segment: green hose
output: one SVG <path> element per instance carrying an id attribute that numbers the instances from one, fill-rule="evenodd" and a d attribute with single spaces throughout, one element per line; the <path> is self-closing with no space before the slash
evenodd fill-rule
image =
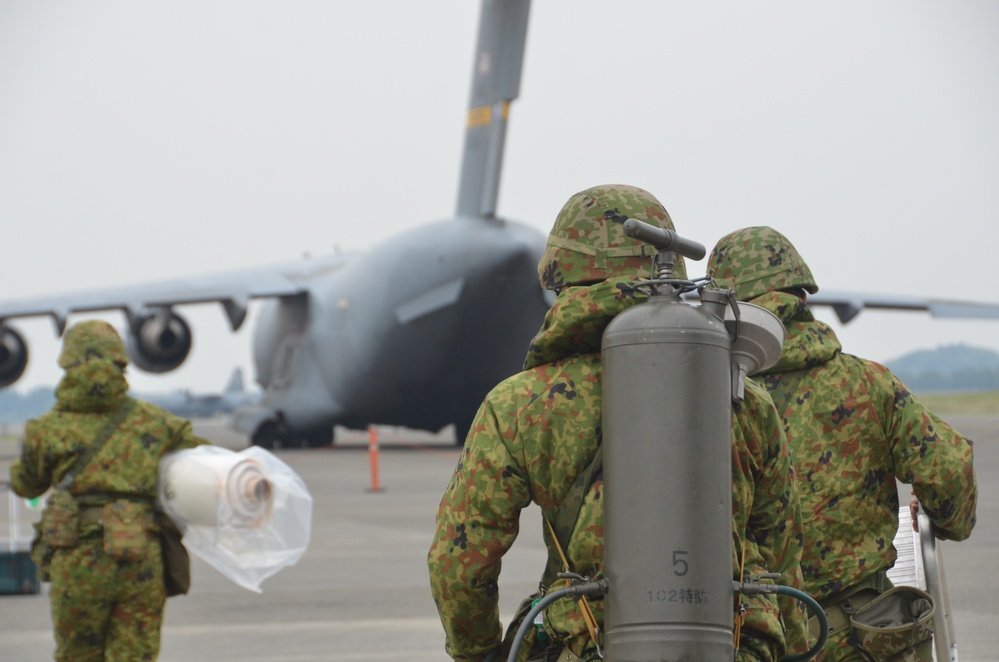
<path id="1" fill-rule="evenodd" d="M 520 649 L 527 633 L 532 626 L 535 617 L 554 601 L 567 596 L 582 596 L 599 597 L 605 594 L 607 590 L 607 579 L 593 581 L 584 580 L 584 583 L 574 584 L 563 589 L 546 594 L 537 602 L 525 617 L 521 623 L 516 634 L 507 658 L 508 662 L 515 662 Z M 568 573 L 559 573 L 559 577 L 566 577 Z"/>
<path id="2" fill-rule="evenodd" d="M 538 601 L 537 601 L 521 623 L 514 639 L 508 655 L 507 662 L 516 662 L 519 651 L 527 633 L 532 626 L 535 617 L 545 609 L 551 602 L 574 593 L 572 586 L 546 594 Z"/>
<path id="3" fill-rule="evenodd" d="M 825 612 L 817 601 L 811 595 L 793 588 L 778 584 L 776 593 L 790 596 L 806 603 L 812 613 L 819 619 L 819 638 L 815 645 L 805 653 L 782 658 L 782 662 L 798 662 L 812 659 L 822 651 L 828 638 L 828 621 Z"/>
<path id="4" fill-rule="evenodd" d="M 572 586 L 548 594 L 536 603 L 521 623 L 508 656 L 508 662 L 512 662 L 516 659 L 525 636 L 532 624 L 535 616 L 556 600 L 567 596 L 583 594 L 598 595 L 606 591 L 606 581 L 582 586 Z M 776 585 L 776 593 L 790 596 L 806 603 L 810 610 L 819 619 L 819 638 L 815 645 L 806 652 L 802 654 L 782 658 L 782 662 L 800 662 L 814 658 L 824 649 L 828 636 L 828 621 L 825 613 L 820 604 L 811 596 L 806 593 L 793 588 L 781 585 Z"/>

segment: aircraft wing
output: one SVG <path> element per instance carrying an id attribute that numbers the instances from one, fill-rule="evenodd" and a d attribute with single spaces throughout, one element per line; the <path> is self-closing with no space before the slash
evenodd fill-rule
<path id="1" fill-rule="evenodd" d="M 908 311 L 927 311 L 932 317 L 945 318 L 984 319 L 999 319 L 999 303 L 990 303 L 932 299 L 902 295 L 882 294 L 854 291 L 829 291 L 821 290 L 816 294 L 808 294 L 807 301 L 810 306 L 823 305 L 832 307 L 840 322 L 847 323 L 854 319 L 864 309 L 874 309 Z"/>
<path id="2" fill-rule="evenodd" d="M 82 291 L 65 294 L 0 301 L 0 328 L 8 319 L 44 316 L 50 316 L 60 337 L 65 329 L 67 317 L 70 313 L 119 310 L 124 312 L 132 329 L 137 328 L 144 311 L 166 308 L 176 305 L 218 302 L 222 305 L 234 331 L 239 329 L 246 317 L 249 299 L 294 295 L 305 291 L 304 282 L 320 275 L 341 268 L 352 256 L 348 254 L 334 254 L 318 258 L 310 258 L 283 264 L 204 276 L 194 276 L 174 280 Z"/>

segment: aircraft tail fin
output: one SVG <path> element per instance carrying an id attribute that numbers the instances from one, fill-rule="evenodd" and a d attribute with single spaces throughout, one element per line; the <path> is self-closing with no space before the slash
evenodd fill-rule
<path id="1" fill-rule="evenodd" d="M 474 58 L 471 91 L 467 121 L 457 208 L 457 215 L 488 218 L 495 217 L 502 160 L 510 102 L 518 96 L 524 55 L 530 0 L 482 0 L 478 38 Z"/>
<path id="2" fill-rule="evenodd" d="M 245 392 L 245 390 L 242 370 L 240 367 L 236 367 L 233 371 L 224 389 L 223 394 L 241 394 Z"/>

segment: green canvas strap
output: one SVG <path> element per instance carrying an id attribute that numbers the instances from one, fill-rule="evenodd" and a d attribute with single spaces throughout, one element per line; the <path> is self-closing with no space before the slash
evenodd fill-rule
<path id="1" fill-rule="evenodd" d="M 602 443 L 597 448 L 588 466 L 579 474 L 563 500 L 559 510 L 554 519 L 545 512 L 545 516 L 551 524 L 558 542 L 562 550 L 566 550 L 573 533 L 586 494 L 591 486 L 596 475 L 601 471 L 603 462 Z M 561 570 L 561 561 L 556 551 L 550 549 L 548 561 L 542 580 L 542 585 L 546 590 L 554 581 Z"/>
<path id="2" fill-rule="evenodd" d="M 873 589 L 879 594 L 884 592 L 893 587 L 886 570 L 880 570 L 873 574 L 835 594 L 829 596 L 819 601 L 821 606 L 826 609 L 839 603 L 866 589 Z"/>
<path id="3" fill-rule="evenodd" d="M 114 415 L 99 432 L 85 452 L 78 456 L 77 460 L 55 488 L 68 491 L 74 482 L 77 475 L 83 470 L 102 447 L 125 418 L 136 405 L 136 401 L 127 396 Z"/>
<path id="4" fill-rule="evenodd" d="M 563 499 L 558 512 L 554 514 L 544 510 L 543 517 L 549 529 L 553 533 L 558 545 L 564 550 L 570 541 L 584 499 L 595 477 L 601 471 L 603 459 L 602 445 L 598 445 L 593 457 L 587 467 L 579 474 Z M 563 568 L 558 551 L 550 546 L 548 550 L 548 559 L 540 585 L 541 593 L 547 592 Z M 504 641 L 510 642 L 525 617 L 540 594 L 536 593 L 523 601 L 507 629 Z M 538 639 L 537 628 L 530 628 L 526 639 L 532 651 L 541 649 L 546 646 Z"/>

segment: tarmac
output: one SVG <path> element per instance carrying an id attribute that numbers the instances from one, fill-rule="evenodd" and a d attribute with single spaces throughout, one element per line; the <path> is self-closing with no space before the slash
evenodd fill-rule
<path id="1" fill-rule="evenodd" d="M 160 658 L 163 662 L 222 661 L 446 661 L 443 632 L 430 592 L 425 558 L 433 535 L 435 510 L 459 456 L 450 434 L 428 435 L 407 430 L 379 428 L 378 464 L 372 463 L 367 433 L 338 430 L 338 443 L 331 448 L 274 452 L 303 478 L 313 498 L 312 539 L 301 561 L 263 582 L 261 594 L 239 587 L 197 557 L 192 559 L 193 584 L 189 594 L 168 599 Z M 961 661 L 989 662 L 999 658 L 999 577 L 993 564 L 999 544 L 999 414 L 992 416 L 945 416 L 950 423 L 976 441 L 975 463 L 979 484 L 978 525 L 968 542 L 941 544 Z M 45 584 L 38 595 L 0 595 L 0 659 L 9 662 L 52 660 L 53 642 Z M 519 539 L 504 560 L 500 581 L 501 618 L 506 625 L 520 600 L 535 589 L 547 556 L 542 542 L 540 510 L 533 506 L 524 512 Z M 196 429 L 214 442 L 236 450 L 246 447 L 246 440 L 217 420 L 196 422 Z M 0 477 L 4 478 L 18 450 L 17 442 L 0 441 Z M 0 537 L 7 528 L 6 512 L 0 512 Z"/>

